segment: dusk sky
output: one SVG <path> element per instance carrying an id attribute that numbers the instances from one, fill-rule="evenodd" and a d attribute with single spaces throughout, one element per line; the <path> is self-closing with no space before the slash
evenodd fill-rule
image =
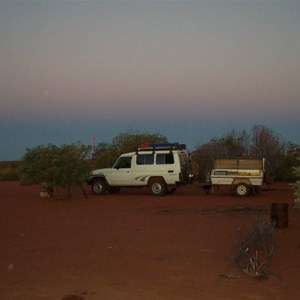
<path id="1" fill-rule="evenodd" d="M 0 160 L 19 160 L 27 148 L 50 143 L 58 145 L 79 141 L 85 144 L 91 144 L 94 133 L 98 142 L 110 142 L 119 133 L 131 130 L 165 135 L 171 142 L 186 143 L 190 150 L 214 137 L 220 137 L 232 130 L 249 130 L 255 125 L 263 125 L 271 129 L 285 140 L 300 144 L 300 1 L 281 0 L 197 1 L 142 1 L 87 1 L 57 1 L 53 0 L 28 1 L 0 0 Z"/>

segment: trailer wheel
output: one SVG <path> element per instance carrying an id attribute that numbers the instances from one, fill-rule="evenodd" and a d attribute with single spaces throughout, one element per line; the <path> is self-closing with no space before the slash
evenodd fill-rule
<path id="1" fill-rule="evenodd" d="M 239 197 L 243 197 L 248 196 L 251 190 L 250 186 L 244 183 L 240 183 L 235 186 L 235 191 L 236 195 L 241 196 Z"/>

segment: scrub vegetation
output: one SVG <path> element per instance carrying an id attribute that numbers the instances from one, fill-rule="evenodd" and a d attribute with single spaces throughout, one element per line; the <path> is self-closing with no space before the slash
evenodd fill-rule
<path id="1" fill-rule="evenodd" d="M 213 167 L 213 158 L 220 157 L 227 157 L 225 158 L 236 157 L 250 156 L 263 157 L 266 159 L 267 166 L 266 175 L 266 181 L 271 184 L 273 180 L 286 181 L 294 181 L 295 179 L 294 167 L 300 167 L 300 162 L 296 159 L 300 154 L 300 146 L 290 142 L 285 142 L 283 139 L 268 128 L 264 126 L 257 125 L 252 128 L 250 132 L 233 130 L 220 138 L 213 138 L 207 143 L 199 146 L 193 153 L 193 160 L 197 163 L 199 171 L 197 176 L 200 181 L 204 181 L 207 175 Z"/>
<path id="2" fill-rule="evenodd" d="M 144 133 L 137 131 L 130 130 L 127 132 L 121 133 L 114 138 L 113 139 L 111 144 L 107 143 L 100 143 L 95 146 L 93 158 L 94 158 L 94 163 L 96 168 L 102 168 L 111 167 L 118 157 L 123 153 L 132 152 L 138 145 L 146 143 L 168 143 L 168 138 L 158 133 L 150 134 L 152 133 Z"/>
<path id="3" fill-rule="evenodd" d="M 295 207 L 300 209 L 300 167 L 294 167 L 294 174 L 296 178 L 296 182 L 293 184 L 292 185 L 294 191 L 294 195 Z M 297 159 L 300 163 L 300 157 L 297 157 Z"/>
<path id="4" fill-rule="evenodd" d="M 99 161 L 108 166 L 111 162 L 115 160 L 117 156 L 123 152 L 132 151 L 133 147 L 146 140 L 158 142 L 167 142 L 166 138 L 158 134 L 144 134 L 130 132 L 126 133 L 122 133 L 113 139 L 112 145 L 101 144 L 95 147 L 84 145 L 78 142 L 68 145 L 58 146 L 50 144 L 46 146 L 41 145 L 27 150 L 20 163 L 18 169 L 20 177 L 22 183 L 41 183 L 44 190 L 45 189 L 52 195 L 53 189 L 57 187 L 65 188 L 67 192 L 67 197 L 71 197 L 71 190 L 72 186 L 80 186 L 85 196 L 84 190 L 82 186 L 88 177 L 91 170 L 97 165 Z"/>
<path id="5" fill-rule="evenodd" d="M 137 145 L 145 143 L 167 143 L 169 138 L 159 133 L 147 133 L 131 130 L 119 134 L 113 138 L 111 143 L 99 143 L 92 146 L 79 143 L 73 143 L 68 145 L 56 146 L 51 144 L 47 146 L 41 145 L 27 150 L 19 162 L 3 162 L 0 166 L 0 180 L 20 180 L 24 183 L 38 183 L 45 182 L 51 186 L 57 186 L 66 188 L 70 192 L 72 185 L 82 185 L 91 169 L 111 167 L 120 154 L 133 151 Z M 219 138 L 212 138 L 209 142 L 197 146 L 191 157 L 193 162 L 195 179 L 199 181 L 205 181 L 207 175 L 212 168 L 213 158 L 220 157 L 232 157 L 257 156 L 267 158 L 266 182 L 271 183 L 275 180 L 280 181 L 297 182 L 293 186 L 298 207 L 299 205 L 299 179 L 300 155 L 300 146 L 291 142 L 286 142 L 277 134 L 265 126 L 255 125 L 249 132 L 232 130 Z"/>
<path id="6" fill-rule="evenodd" d="M 18 168 L 21 180 L 24 183 L 44 183 L 48 186 L 50 190 L 55 187 L 62 187 L 66 189 L 69 197 L 71 196 L 71 186 L 81 186 L 90 170 L 89 160 L 91 151 L 91 147 L 78 143 L 74 143 L 69 145 L 65 145 L 60 147 L 50 144 L 47 146 L 38 146 L 27 150 L 20 163 Z"/>

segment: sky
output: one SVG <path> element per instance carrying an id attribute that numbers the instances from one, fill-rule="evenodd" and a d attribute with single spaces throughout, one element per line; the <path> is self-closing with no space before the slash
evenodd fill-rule
<path id="1" fill-rule="evenodd" d="M 104 1 L 24 0 L 0 0 L 0 160 L 19 160 L 25 153 L 26 149 L 51 143 L 59 145 L 77 142 L 92 144 L 92 137 L 95 133 L 97 143 L 110 143 L 117 134 L 131 130 L 144 133 L 158 133 L 167 137 L 170 142 L 186 143 L 190 151 L 213 138 L 218 138 L 233 130 L 249 130 L 256 125 L 263 125 L 286 140 L 300 145 L 300 1 L 282 0 L 234 0 L 205 1 L 169 0 Z"/>

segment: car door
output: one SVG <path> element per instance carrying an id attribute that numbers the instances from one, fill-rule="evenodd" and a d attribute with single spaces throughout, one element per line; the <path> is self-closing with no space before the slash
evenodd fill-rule
<path id="1" fill-rule="evenodd" d="M 111 182 L 113 186 L 128 186 L 132 184 L 132 171 L 131 167 L 132 163 L 132 156 L 122 156 L 124 157 L 120 157 L 114 166 L 113 169 L 111 176 Z"/>

